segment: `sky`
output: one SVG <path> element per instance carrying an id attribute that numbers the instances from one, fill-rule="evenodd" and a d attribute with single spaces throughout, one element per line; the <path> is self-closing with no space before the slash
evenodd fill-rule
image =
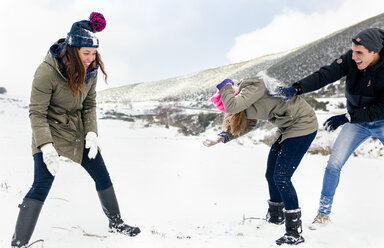
<path id="1" fill-rule="evenodd" d="M 333 32 L 384 12 L 384 1 L 380 0 L 321 0 L 187 0 L 69 0 L 65 1 L 51 0 L 0 0 L 0 23 L 2 23 L 0 45 L 0 87 L 6 87 L 9 94 L 20 95 L 29 95 L 34 73 L 37 67 L 43 60 L 50 46 L 60 38 L 64 38 L 74 22 L 86 19 L 92 11 L 103 12 L 107 22 L 107 28 L 96 35 L 100 41 L 99 51 L 105 64 L 108 75 L 108 84 L 103 83 L 101 77 L 97 87 L 100 89 L 134 83 L 154 81 L 188 74 L 291 49 L 320 38 Z"/>

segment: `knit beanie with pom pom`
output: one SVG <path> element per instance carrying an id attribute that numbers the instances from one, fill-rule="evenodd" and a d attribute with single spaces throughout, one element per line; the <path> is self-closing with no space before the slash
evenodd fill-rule
<path id="1" fill-rule="evenodd" d="M 92 12 L 88 20 L 84 20 L 80 21 L 74 23 L 70 31 L 67 35 L 65 42 L 70 46 L 79 47 L 90 47 L 99 48 L 99 41 L 95 34 L 96 32 L 100 32 L 104 29 L 106 25 L 106 21 L 104 17 L 101 13 Z"/>

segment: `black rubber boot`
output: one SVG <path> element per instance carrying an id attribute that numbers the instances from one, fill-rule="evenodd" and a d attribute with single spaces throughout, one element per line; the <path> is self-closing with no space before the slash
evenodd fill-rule
<path id="1" fill-rule="evenodd" d="M 15 231 L 12 238 L 11 247 L 27 247 L 29 241 L 31 237 L 35 227 L 41 210 L 43 205 L 43 202 L 33 199 L 28 198 L 24 198 L 22 203 L 18 205 L 20 209 L 16 224 Z"/>
<path id="2" fill-rule="evenodd" d="M 305 241 L 303 237 L 301 235 L 302 231 L 301 212 L 301 208 L 293 210 L 288 210 L 284 212 L 286 220 L 285 221 L 286 228 L 286 232 L 284 236 L 275 241 L 277 245 L 287 244 L 292 245 L 296 245 L 301 243 Z"/>
<path id="3" fill-rule="evenodd" d="M 269 200 L 268 199 L 268 204 L 269 206 L 268 211 L 266 217 L 267 222 L 274 224 L 280 225 L 284 223 L 285 222 L 284 211 L 283 213 L 284 204 L 281 202 L 273 202 Z"/>
<path id="4" fill-rule="evenodd" d="M 121 217 L 119 208 L 116 196 L 114 190 L 112 186 L 102 191 L 98 191 L 98 195 L 104 212 L 109 220 L 109 226 L 110 232 L 115 232 L 130 236 L 135 236 L 141 232 L 139 228 L 130 226 L 124 223 Z"/>

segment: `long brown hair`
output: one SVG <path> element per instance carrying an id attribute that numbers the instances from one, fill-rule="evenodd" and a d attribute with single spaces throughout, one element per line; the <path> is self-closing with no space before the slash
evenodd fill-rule
<path id="1" fill-rule="evenodd" d="M 68 83 L 70 88 L 73 93 L 73 96 L 77 96 L 84 84 L 85 79 L 86 75 L 86 69 L 81 61 L 79 53 L 80 47 L 65 46 L 67 47 L 60 53 L 60 57 L 65 57 L 64 64 L 64 68 L 66 75 L 68 79 Z M 96 51 L 96 59 L 92 62 L 90 66 L 94 69 L 100 68 L 104 76 L 105 83 L 107 80 L 107 75 L 105 71 L 104 64 L 98 51 Z"/>
<path id="2" fill-rule="evenodd" d="M 226 114 L 223 122 L 222 129 L 227 132 L 230 131 L 233 135 L 238 136 L 248 127 L 248 120 L 246 115 L 245 110 L 235 114 Z"/>

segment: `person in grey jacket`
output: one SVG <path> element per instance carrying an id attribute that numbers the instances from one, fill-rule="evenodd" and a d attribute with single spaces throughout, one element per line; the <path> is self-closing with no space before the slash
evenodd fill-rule
<path id="1" fill-rule="evenodd" d="M 286 231 L 285 235 L 275 241 L 278 245 L 285 244 L 295 245 L 304 242 L 302 235 L 301 209 L 300 209 L 297 195 L 291 179 L 301 160 L 316 136 L 318 125 L 316 116 L 312 108 L 304 99 L 299 96 L 294 97 L 291 101 L 284 101 L 280 98 L 275 98 L 268 95 L 263 79 L 259 78 L 250 78 L 241 81 L 237 94 L 233 91 L 233 80 L 227 79 L 217 85 L 219 91 L 215 101 L 213 101 L 218 108 L 222 105 L 221 111 L 227 113 L 224 120 L 223 127 L 224 131 L 218 135 L 216 139 L 208 139 L 203 143 L 207 146 L 211 146 L 221 142 L 227 143 L 236 136 L 241 135 L 248 131 L 255 122 L 254 120 L 267 120 L 278 127 L 275 140 L 272 145 L 268 156 L 266 178 L 268 183 L 270 199 L 268 201 L 269 206 L 267 216 L 267 221 L 274 224 L 282 224 L 285 222 Z"/>
<path id="2" fill-rule="evenodd" d="M 103 63 L 97 50 L 100 43 L 94 33 L 101 31 L 106 27 L 106 21 L 102 14 L 93 12 L 88 20 L 84 20 L 74 23 L 66 39 L 61 39 L 51 47 L 44 61 L 36 70 L 33 81 L 29 109 L 29 114 L 32 130 L 32 152 L 34 160 L 34 181 L 31 188 L 19 206 L 20 209 L 11 243 L 11 247 L 27 247 L 37 222 L 41 210 L 59 168 L 60 161 L 59 156 L 68 158 L 82 166 L 94 180 L 97 192 L 103 209 L 109 221 L 109 230 L 131 236 L 139 234 L 141 229 L 125 224 L 121 217 L 118 204 L 110 177 L 97 144 L 96 89 L 98 67 L 107 79 Z"/>

